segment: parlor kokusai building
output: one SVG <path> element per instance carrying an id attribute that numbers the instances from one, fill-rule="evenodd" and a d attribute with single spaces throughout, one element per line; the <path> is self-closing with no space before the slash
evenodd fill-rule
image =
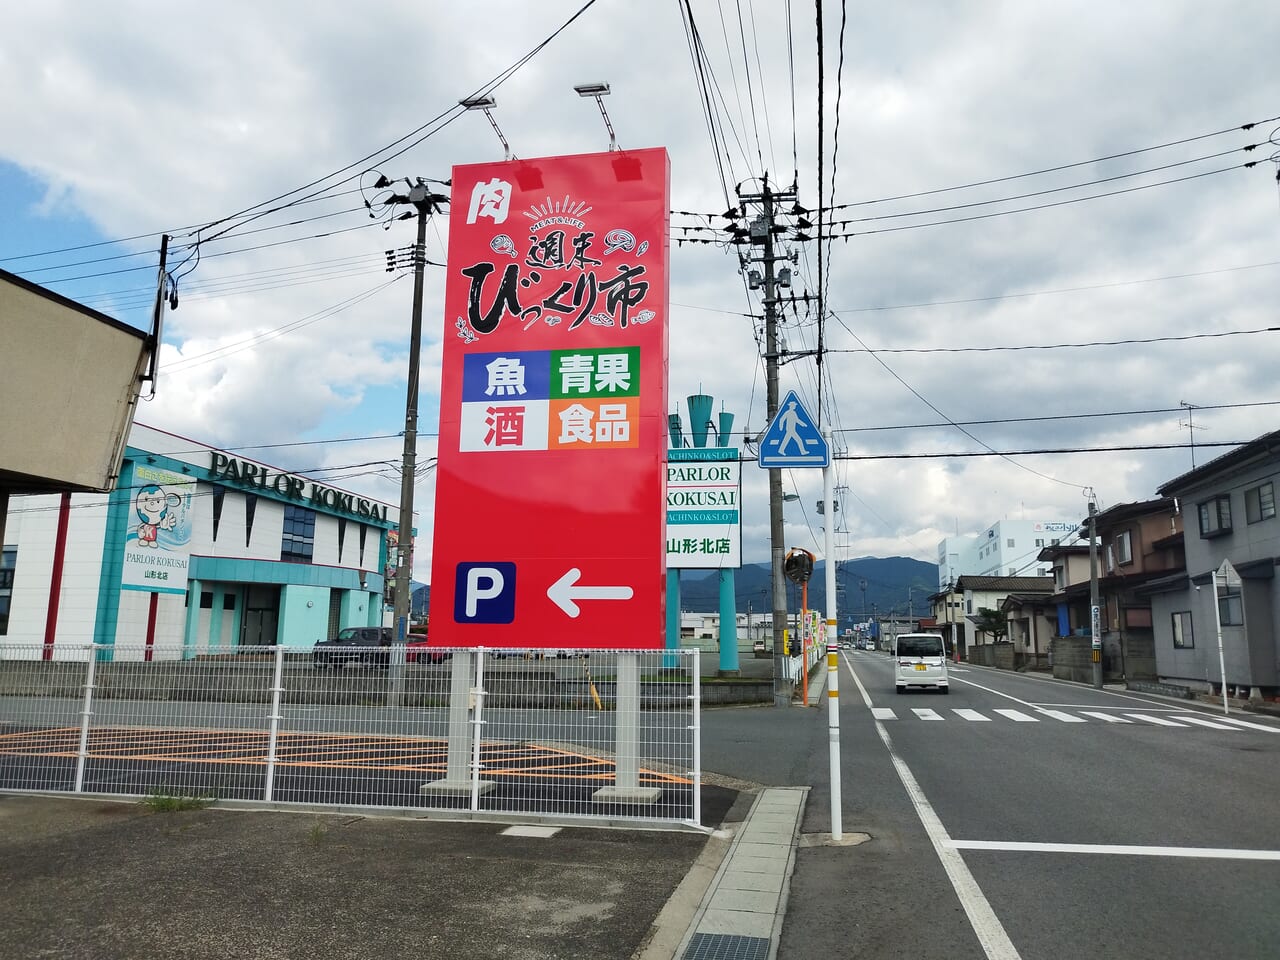
<path id="1" fill-rule="evenodd" d="M 395 563 L 397 511 L 394 506 L 137 423 L 131 428 L 118 484 L 112 493 L 13 497 L 11 502 L 0 576 L 8 618 L 0 618 L 0 656 L 17 656 L 17 644 L 52 644 L 52 656 L 59 657 L 59 648 L 93 642 L 114 648 L 106 656 L 141 659 L 149 647 L 154 659 L 190 657 L 214 648 L 281 644 L 305 648 L 346 626 L 383 626 L 386 572 Z"/>

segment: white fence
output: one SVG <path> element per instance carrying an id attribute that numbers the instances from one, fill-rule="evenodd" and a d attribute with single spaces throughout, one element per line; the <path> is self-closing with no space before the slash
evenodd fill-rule
<path id="1" fill-rule="evenodd" d="M 58 646 L 55 659 L 40 645 L 0 645 L 0 790 L 61 791 L 138 796 L 155 794 L 317 805 L 362 806 L 598 820 L 700 824 L 699 651 L 590 651 L 543 658 L 538 651 L 450 650 L 396 647 L 356 650 L 350 662 L 332 662 L 308 649 L 233 647 L 184 660 L 147 660 L 142 647 Z"/>

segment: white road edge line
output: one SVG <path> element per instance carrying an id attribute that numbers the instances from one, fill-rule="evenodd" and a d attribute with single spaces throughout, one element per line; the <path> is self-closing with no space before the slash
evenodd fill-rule
<path id="1" fill-rule="evenodd" d="M 888 732 L 880 721 L 875 720 L 875 727 L 887 750 L 897 773 L 929 837 L 988 960 L 1022 960 L 988 901 L 905 762 L 897 755 Z M 845 663 L 865 702 L 869 708 L 872 702 L 851 663 Z"/>
<path id="2" fill-rule="evenodd" d="M 1093 844 L 950 840 L 949 844 L 956 849 L 983 850 L 1007 852 L 1071 853 L 1161 857 L 1280 861 L 1280 851 L 1241 849 Z"/>
<path id="3" fill-rule="evenodd" d="M 1167 707 L 1167 701 L 1156 701 L 1126 693 L 1120 693 L 1115 690 L 1094 690 L 1119 699 L 1129 700 L 1155 707 Z M 1015 676 L 1029 681 L 1061 687 L 1072 685 L 1053 679 L 1040 677 L 1025 673 L 1016 673 Z M 1001 671 L 996 668 L 970 664 L 974 669 L 978 670 L 1009 674 L 1009 671 Z M 1212 705 L 1202 704 L 1207 713 L 1212 711 Z"/>

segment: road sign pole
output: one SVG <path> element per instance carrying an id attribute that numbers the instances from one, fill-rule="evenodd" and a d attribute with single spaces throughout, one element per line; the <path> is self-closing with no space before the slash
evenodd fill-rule
<path id="1" fill-rule="evenodd" d="M 827 601 L 826 624 L 828 695 L 829 765 L 831 808 L 830 814 L 832 840 L 842 840 L 840 733 L 839 729 L 837 607 L 836 576 L 834 554 L 834 525 L 832 465 L 828 464 L 823 470 L 825 517 L 825 585 Z M 828 428 L 824 433 L 829 450 L 833 439 Z"/>
<path id="2" fill-rule="evenodd" d="M 1224 714 L 1229 715 L 1228 697 L 1225 670 L 1225 661 L 1220 607 L 1218 593 L 1218 569 L 1212 572 L 1211 580 L 1213 596 L 1212 600 L 1215 616 L 1218 652 L 1220 667 L 1220 673 Z"/>
<path id="3" fill-rule="evenodd" d="M 1098 543 L 1096 523 L 1096 503 L 1091 497 L 1089 504 L 1090 550 L 1091 653 L 1092 661 L 1092 684 L 1095 689 L 1103 689 L 1103 668 L 1101 660 L 1102 643 L 1101 634 L 1101 617 L 1098 576 Z"/>

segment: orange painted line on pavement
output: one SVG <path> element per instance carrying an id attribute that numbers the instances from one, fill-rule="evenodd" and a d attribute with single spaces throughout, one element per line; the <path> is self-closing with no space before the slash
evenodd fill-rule
<path id="1" fill-rule="evenodd" d="M 54 728 L 20 731 L 4 734 L 0 734 L 0 740 L 5 740 L 13 738 L 34 737 L 44 736 L 56 733 L 64 733 L 68 735 L 74 735 L 78 736 L 79 730 L 73 727 L 65 727 L 63 728 Z"/>

